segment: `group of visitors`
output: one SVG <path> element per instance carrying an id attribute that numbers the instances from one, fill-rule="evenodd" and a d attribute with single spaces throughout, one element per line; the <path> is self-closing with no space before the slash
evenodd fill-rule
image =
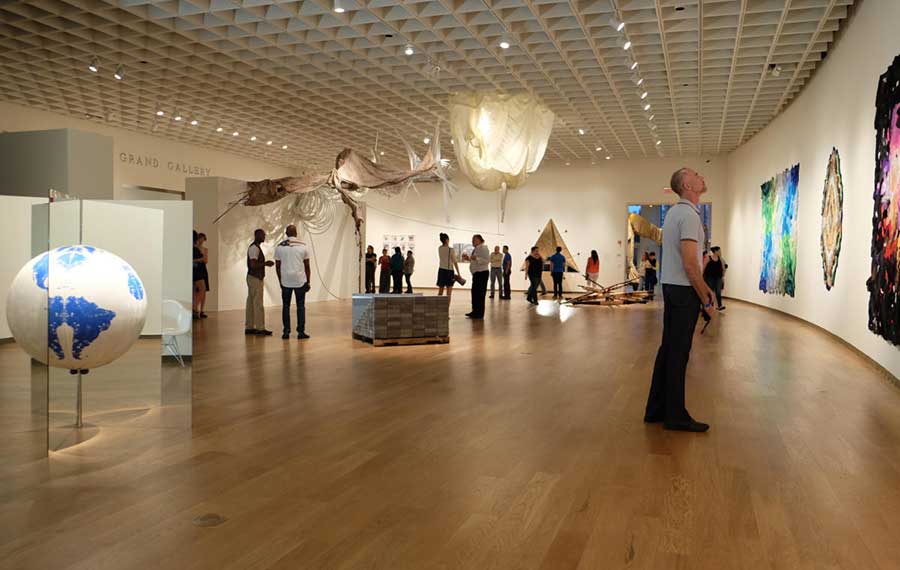
<path id="1" fill-rule="evenodd" d="M 274 333 L 265 328 L 264 283 L 266 268 L 274 266 L 280 286 L 282 302 L 283 339 L 289 339 L 291 332 L 291 318 L 290 311 L 292 300 L 296 302 L 297 339 L 310 339 L 306 332 L 305 303 L 306 295 L 310 289 L 311 276 L 309 251 L 305 243 L 298 238 L 296 226 L 292 224 L 285 228 L 285 239 L 276 246 L 273 260 L 267 260 L 261 246 L 266 241 L 266 232 L 262 229 L 255 229 L 253 242 L 249 245 L 246 256 L 247 266 L 247 282 L 248 292 L 245 309 L 245 335 L 270 336 Z"/>
<path id="2" fill-rule="evenodd" d="M 380 266 L 380 273 L 378 293 L 385 293 L 399 294 L 403 293 L 403 281 L 405 277 L 407 295 L 413 293 L 411 278 L 414 272 L 415 262 L 413 251 L 409 249 L 405 258 L 400 247 L 395 247 L 393 255 L 388 256 L 388 248 L 383 248 L 381 258 L 375 254 L 374 247 L 369 244 L 365 257 L 365 293 L 376 293 L 375 279 L 376 269 Z"/>
<path id="3" fill-rule="evenodd" d="M 510 300 L 511 290 L 510 279 L 511 275 L 512 257 L 509 252 L 509 247 L 504 245 L 501 252 L 500 246 L 495 246 L 492 253 L 488 247 L 482 235 L 476 233 L 472 238 L 472 251 L 467 255 L 472 277 L 471 295 L 472 309 L 466 316 L 475 320 L 483 319 L 485 310 L 485 301 L 489 280 L 491 290 L 490 297 L 494 299 L 497 289 L 500 293 L 499 300 Z M 461 274 L 456 250 L 450 244 L 450 237 L 445 233 L 440 233 L 439 238 L 441 244 L 438 249 L 439 265 L 437 279 L 438 295 L 452 296 L 452 291 L 455 284 L 465 284 L 466 280 Z"/>

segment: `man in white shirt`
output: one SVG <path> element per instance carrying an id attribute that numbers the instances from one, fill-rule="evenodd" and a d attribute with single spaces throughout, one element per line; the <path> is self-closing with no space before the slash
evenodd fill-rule
<path id="1" fill-rule="evenodd" d="M 490 251 L 480 234 L 475 234 L 472 239 L 472 243 L 474 247 L 473 251 L 470 257 L 470 268 L 473 278 L 471 291 L 472 305 L 472 311 L 466 314 L 467 317 L 474 319 L 483 319 L 485 308 L 485 300 L 490 270 Z"/>
<path id="2" fill-rule="evenodd" d="M 305 330 L 305 297 L 310 287 L 310 269 L 309 254 L 305 243 L 297 239 L 297 228 L 293 225 L 288 225 L 285 231 L 287 239 L 279 243 L 275 250 L 276 271 L 281 287 L 283 305 L 282 309 L 283 331 L 282 339 L 289 339 L 291 327 L 290 316 L 290 308 L 292 295 L 296 296 L 297 310 L 297 339 L 310 339 Z"/>

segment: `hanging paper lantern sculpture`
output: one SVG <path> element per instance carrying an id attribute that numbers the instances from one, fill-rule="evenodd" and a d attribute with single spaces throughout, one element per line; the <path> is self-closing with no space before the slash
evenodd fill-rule
<path id="1" fill-rule="evenodd" d="M 91 369 L 110 363 L 126 352 L 138 338 L 143 328 L 147 311 L 147 301 L 144 286 L 134 269 L 120 257 L 101 249 L 85 245 L 74 245 L 58 248 L 39 255 L 28 262 L 18 273 L 13 281 L 7 300 L 7 321 L 15 340 L 32 358 L 50 366 L 74 370 Z"/>
<path id="2" fill-rule="evenodd" d="M 529 174 L 537 170 L 546 150 L 554 119 L 552 112 L 528 94 L 509 95 L 491 92 L 464 92 L 452 96 L 449 103 L 451 134 L 460 168 L 471 183 L 477 188 L 488 191 L 502 191 L 504 207 L 507 190 L 521 187 Z"/>

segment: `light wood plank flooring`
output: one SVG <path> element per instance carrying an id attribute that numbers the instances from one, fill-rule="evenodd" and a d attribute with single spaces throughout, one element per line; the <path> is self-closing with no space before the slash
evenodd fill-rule
<path id="1" fill-rule="evenodd" d="M 450 345 L 375 348 L 350 339 L 348 301 L 310 305 L 310 342 L 244 336 L 240 312 L 215 314 L 195 330 L 193 430 L 123 430 L 9 469 L 0 482 L 0 567 L 19 569 L 478 569 L 900 569 L 900 391 L 863 358 L 818 329 L 764 309 L 735 302 L 705 336 L 696 338 L 688 383 L 688 406 L 694 416 L 713 425 L 709 434 L 670 433 L 640 421 L 662 320 L 659 305 L 614 308 L 586 307 L 557 314 L 545 303 L 538 314 L 517 294 L 512 302 L 490 301 L 484 323 L 465 320 L 466 298 L 460 294 L 453 302 Z M 194 526 L 191 519 L 206 513 L 222 514 L 228 521 L 213 529 Z M 280 311 L 269 310 L 269 326 L 278 332 Z"/>

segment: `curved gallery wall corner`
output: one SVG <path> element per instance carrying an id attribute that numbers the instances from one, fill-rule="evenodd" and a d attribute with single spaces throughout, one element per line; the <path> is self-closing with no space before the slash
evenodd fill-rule
<path id="1" fill-rule="evenodd" d="M 728 157 L 724 254 L 730 266 L 726 280 L 726 295 L 776 309 L 818 325 L 853 345 L 900 379 L 900 349 L 868 329 L 870 296 L 866 283 L 870 275 L 876 162 L 876 98 L 880 79 L 900 52 L 900 36 L 896 32 L 896 22 L 900 21 L 900 3 L 893 0 L 866 0 L 857 5 L 842 34 L 804 90 L 778 118 Z M 799 164 L 799 176 L 794 193 L 790 181 L 777 176 Z M 826 281 L 826 269 L 832 265 L 838 236 L 840 249 L 832 284 Z M 833 149 L 838 151 L 843 194 L 840 202 Z M 900 192 L 900 181 L 896 177 L 900 164 L 894 164 L 893 192 Z M 777 195 L 764 194 L 762 186 L 771 180 Z M 780 293 L 789 282 L 794 295 Z M 775 286 L 770 288 L 768 278 L 773 278 Z"/>

